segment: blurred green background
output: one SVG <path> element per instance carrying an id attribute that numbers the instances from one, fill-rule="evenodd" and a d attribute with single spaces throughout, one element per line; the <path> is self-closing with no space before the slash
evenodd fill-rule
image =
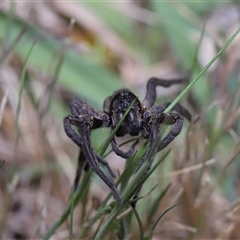
<path id="1" fill-rule="evenodd" d="M 0 81 L 1 106 L 0 158 L 3 163 L 0 170 L 1 188 L 0 193 L 1 219 L 0 226 L 1 238 L 24 239 L 42 237 L 59 216 L 68 200 L 74 176 L 78 149 L 66 136 L 62 127 L 62 119 L 70 113 L 68 105 L 71 98 L 76 95 L 81 97 L 96 109 L 101 110 L 104 99 L 120 87 L 129 87 L 142 100 L 144 96 L 147 80 L 153 76 L 165 78 L 183 77 L 187 70 L 192 69 L 192 79 L 197 75 L 234 33 L 239 27 L 240 18 L 239 3 L 234 1 L 217 2 L 179 1 L 175 2 L 157 1 L 129 1 L 124 2 L 114 1 L 67 1 L 35 2 L 1 1 L 0 6 Z M 177 199 L 181 206 L 177 211 L 164 220 L 155 235 L 156 239 L 165 238 L 171 239 L 216 238 L 228 239 L 239 238 L 239 177 L 240 172 L 239 155 L 239 76 L 240 50 L 239 35 L 210 68 L 191 89 L 187 96 L 180 102 L 196 116 L 200 116 L 198 123 L 189 129 L 189 123 L 185 124 L 183 133 L 174 142 L 170 156 L 153 179 L 169 174 L 169 179 L 162 179 L 162 190 L 167 183 L 172 183 L 171 190 L 157 211 L 163 211 L 169 203 Z M 108 190 L 102 183 L 95 183 L 89 200 L 92 204 L 84 210 L 84 217 L 76 225 L 81 226 L 95 211 Z M 184 86 L 159 90 L 159 102 L 173 100 Z M 97 149 L 110 132 L 102 128 L 92 134 L 93 147 Z M 31 46 L 37 40 L 28 59 L 23 94 L 19 96 L 20 88 L 20 81 L 25 60 Z M 143 218 L 150 211 L 146 200 L 139 208 L 146 232 L 151 224 Z M 110 154 L 109 164 L 116 170 L 123 168 L 124 161 Z M 209 167 L 205 166 L 195 171 L 184 172 L 188 167 L 200 165 L 212 159 L 216 162 Z M 54 237 L 59 239 L 66 238 L 67 222 Z M 133 239 L 138 236 L 134 227 L 128 239 Z M 22 102 L 19 120 L 17 120 L 17 104 Z M 83 215 L 83 211 L 80 206 L 76 214 Z M 89 229 L 86 240 L 93 236 Z M 37 227 L 31 226 L 35 220 L 39 223 Z M 97 184 L 103 189 L 97 190 Z M 55 209 L 50 208 L 56 202 Z M 182 170 L 182 174 L 175 173 Z"/>

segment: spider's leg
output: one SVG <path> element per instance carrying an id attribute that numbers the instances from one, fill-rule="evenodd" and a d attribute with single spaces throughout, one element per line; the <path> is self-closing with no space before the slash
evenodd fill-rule
<path id="1" fill-rule="evenodd" d="M 190 121 L 192 120 L 192 116 L 190 112 L 184 107 L 181 104 L 177 103 L 173 108 L 172 110 L 174 110 L 179 113 L 183 116 Z M 159 115 L 164 112 L 164 111 L 171 103 L 172 102 L 168 102 L 157 106 L 152 107 L 152 110 L 158 114 Z"/>
<path id="2" fill-rule="evenodd" d="M 89 164 L 86 162 L 86 158 L 83 152 L 80 149 L 78 159 L 78 164 L 76 174 L 74 181 L 74 186 L 73 188 L 75 192 L 78 186 L 81 176 L 83 168 L 86 172 L 89 168 Z M 116 178 L 115 174 L 114 173 L 105 159 L 100 156 L 96 154 L 96 156 L 99 162 L 101 162 L 107 169 L 110 175 L 114 178 Z"/>
<path id="3" fill-rule="evenodd" d="M 84 115 L 93 116 L 98 114 L 98 113 L 94 108 L 89 105 L 84 101 L 81 99 L 77 97 L 75 97 L 71 100 L 70 104 L 70 108 L 72 116 L 73 115 Z"/>
<path id="4" fill-rule="evenodd" d="M 148 159 L 154 147 L 156 147 L 157 139 L 158 141 L 159 130 L 158 123 L 154 121 L 154 122 L 151 123 L 150 128 L 150 135 L 148 140 L 148 144 L 145 153 L 141 159 L 135 171 L 135 173 L 137 172 Z"/>
<path id="5" fill-rule="evenodd" d="M 74 185 L 73 188 L 74 192 L 75 192 L 78 186 L 80 178 L 81 178 L 82 170 L 83 169 L 86 162 L 86 158 L 83 152 L 83 151 L 80 150 L 78 158 L 78 164 L 76 174 L 74 181 Z"/>
<path id="6" fill-rule="evenodd" d="M 86 124 L 91 127 L 93 128 L 97 128 L 102 125 L 102 121 L 103 122 L 101 119 L 92 117 L 93 116 L 84 116 L 80 117 L 76 116 L 69 116 L 71 123 L 77 126 L 79 127 L 77 128 L 84 126 L 84 124 Z M 114 178 L 116 177 L 106 160 L 100 156 L 96 153 L 94 152 L 95 155 L 98 160 L 106 167 L 109 172 L 110 175 Z"/>
<path id="7" fill-rule="evenodd" d="M 81 148 L 82 147 L 82 143 L 83 143 L 81 138 L 80 137 L 74 130 L 71 125 L 72 124 L 70 120 L 71 116 L 66 116 L 68 117 L 65 117 L 63 121 L 64 127 L 64 129 L 68 137 L 72 139 L 73 142 Z"/>
<path id="8" fill-rule="evenodd" d="M 84 101 L 81 99 L 77 97 L 75 97 L 71 100 L 70 104 L 70 108 L 72 116 L 73 115 L 78 116 L 82 114 L 84 115 L 88 115 L 92 116 L 97 113 L 95 110 Z M 86 172 L 88 168 L 88 162 L 87 164 L 86 158 L 83 152 L 84 151 L 79 150 L 78 163 L 76 174 L 74 182 L 74 192 L 77 188 L 78 184 L 81 177 L 83 167 Z M 78 143 L 77 145 L 79 146 Z"/>
<path id="9" fill-rule="evenodd" d="M 97 158 L 90 144 L 89 129 L 88 127 L 84 126 L 81 128 L 79 128 L 79 132 L 81 135 L 83 139 L 83 143 L 81 148 L 85 155 L 90 167 L 108 186 L 111 189 L 114 196 L 120 205 L 121 204 L 123 203 L 122 199 L 117 190 L 114 184 L 104 173 L 99 167 L 97 160 Z"/>
<path id="10" fill-rule="evenodd" d="M 164 123 L 165 121 L 169 124 L 173 124 L 173 126 L 171 130 L 163 140 L 161 140 L 157 147 L 156 153 L 160 151 L 168 145 L 181 131 L 183 124 L 183 117 L 182 117 L 178 114 L 172 113 L 168 113 L 170 114 L 162 114 L 161 117 L 161 123 Z M 138 166 L 136 172 L 140 169 L 144 162 L 146 162 L 149 157 L 154 145 L 154 142 L 157 141 L 158 130 L 158 126 L 157 129 L 155 124 L 155 127 L 151 129 L 151 141 L 147 149 L 145 154 L 141 160 Z M 152 163 L 154 159 L 150 159 L 149 165 L 145 172 L 143 174 L 140 181 L 144 179 L 151 168 Z M 133 199 L 139 198 L 138 197 L 139 193 L 141 189 L 141 186 L 136 192 L 133 197 Z M 136 205 L 136 202 L 134 202 L 131 205 L 134 209 Z"/>
<path id="11" fill-rule="evenodd" d="M 114 196 L 117 200 L 119 204 L 122 204 L 123 202 L 114 184 L 104 173 L 99 167 L 96 154 L 94 152 L 90 144 L 90 132 L 92 124 L 91 124 L 87 121 L 89 117 L 84 118 L 69 116 L 65 118 L 64 119 L 64 128 L 66 133 L 81 149 L 87 160 L 90 167 L 108 186 L 111 189 Z M 77 126 L 80 135 L 77 134 L 71 126 L 71 124 L 73 124 Z M 83 120 L 85 119 L 86 121 Z"/>
<path id="12" fill-rule="evenodd" d="M 116 178 L 116 176 L 110 167 L 108 163 L 105 159 L 100 156 L 96 154 L 96 156 L 99 162 L 101 162 L 107 169 L 110 175 L 114 178 Z"/>
<path id="13" fill-rule="evenodd" d="M 163 139 L 159 144 L 157 150 L 157 152 L 161 151 L 163 149 L 178 136 L 181 131 L 183 124 L 184 119 L 183 118 L 182 116 L 176 113 L 170 113 L 165 115 L 167 116 L 165 117 L 170 118 L 165 120 L 167 121 L 171 121 L 171 124 L 173 124 L 173 126 L 171 130 Z"/>
<path id="14" fill-rule="evenodd" d="M 157 86 L 161 86 L 166 88 L 171 86 L 175 84 L 179 84 L 186 83 L 189 78 L 189 76 L 188 76 L 184 78 L 174 79 L 169 79 L 169 80 L 157 78 L 153 77 L 148 80 L 146 90 L 146 95 L 143 101 L 143 105 L 147 107 L 147 108 L 152 107 L 156 99 L 156 88 Z"/>
<path id="15" fill-rule="evenodd" d="M 71 121 L 70 123 L 69 117 L 67 117 L 63 119 L 64 127 L 66 133 L 68 137 L 72 139 L 73 142 L 81 148 L 82 144 L 82 142 L 79 135 L 75 132 L 71 126 Z M 73 188 L 75 192 L 78 186 L 79 182 L 79 181 L 81 177 L 82 169 L 84 166 L 85 161 L 86 163 L 86 158 L 84 153 L 80 149 L 78 160 L 78 164 L 75 178 L 74 183 L 74 185 Z"/>
<path id="16" fill-rule="evenodd" d="M 141 160 L 140 161 L 138 166 L 135 172 L 136 173 L 148 159 L 149 163 L 149 164 L 147 168 L 144 172 L 139 182 L 142 182 L 151 168 L 152 162 L 156 151 L 156 149 L 154 150 L 156 142 L 158 138 L 159 133 L 158 124 L 154 123 L 152 123 L 151 126 L 149 142 L 145 153 Z M 133 199 L 139 198 L 138 197 L 139 193 L 140 192 L 142 187 L 139 187 L 134 194 Z M 137 202 L 136 201 L 131 204 L 132 208 L 136 209 L 135 208 Z M 152 159 L 149 159 L 151 154 L 154 154 L 151 156 L 153 156 Z M 155 151 L 154 153 L 151 152 L 154 151 Z"/>
<path id="17" fill-rule="evenodd" d="M 123 151 L 119 149 L 119 147 L 116 142 L 114 137 L 111 142 L 112 147 L 114 152 L 119 156 L 123 158 L 127 159 L 133 156 L 133 155 L 135 151 L 135 147 L 138 143 L 138 141 L 135 141 L 132 145 L 130 149 L 126 152 L 123 152 Z"/>

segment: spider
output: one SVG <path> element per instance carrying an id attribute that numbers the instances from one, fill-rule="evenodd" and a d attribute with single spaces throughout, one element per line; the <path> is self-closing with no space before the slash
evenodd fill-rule
<path id="1" fill-rule="evenodd" d="M 70 105 L 71 114 L 64 118 L 64 128 L 67 135 L 80 149 L 76 174 L 73 188 L 74 192 L 77 188 L 85 163 L 102 179 L 111 190 L 115 198 L 120 205 L 124 203 L 112 180 L 99 168 L 99 162 L 106 167 L 110 175 L 115 179 L 115 174 L 111 169 L 106 160 L 97 154 L 93 149 L 91 145 L 90 136 L 91 131 L 98 128 L 107 127 L 113 131 L 133 101 L 133 105 L 116 133 L 116 137 L 121 137 L 129 134 L 132 136 L 139 136 L 147 140 L 148 142 L 145 152 L 139 163 L 136 171 L 138 171 L 141 167 L 148 159 L 153 149 L 155 149 L 155 153 L 159 152 L 169 144 L 181 131 L 183 124 L 184 117 L 191 121 L 192 116 L 188 110 L 179 104 L 176 104 L 173 108 L 174 112 L 164 113 L 164 110 L 169 106 L 171 102 L 164 103 L 157 106 L 153 106 L 156 99 L 156 86 L 169 87 L 175 84 L 180 84 L 186 82 L 188 78 L 166 80 L 153 77 L 148 80 L 146 88 L 146 94 L 142 104 L 139 100 L 129 89 L 123 88 L 116 91 L 110 96 L 105 99 L 103 106 L 103 111 L 97 111 L 80 98 L 75 97 L 71 100 Z M 133 155 L 135 151 L 135 143 L 127 152 L 123 152 L 116 143 L 114 137 L 111 142 L 112 148 L 115 153 L 120 156 L 127 159 Z M 153 148 L 159 137 L 159 128 L 161 124 L 168 124 L 172 125 L 170 132 L 159 142 L 157 147 Z M 137 198 L 141 189 L 138 189 L 133 198 Z M 151 167 L 151 162 L 148 168 L 144 173 L 145 176 Z M 78 133 L 72 128 L 72 125 L 76 126 Z M 135 203 L 131 205 L 135 207 Z"/>

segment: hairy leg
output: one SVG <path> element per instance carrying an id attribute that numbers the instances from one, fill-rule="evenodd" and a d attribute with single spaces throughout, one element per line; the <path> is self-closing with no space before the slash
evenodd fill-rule
<path id="1" fill-rule="evenodd" d="M 119 204 L 122 204 L 123 202 L 113 182 L 109 179 L 108 178 L 100 168 L 98 164 L 97 158 L 90 144 L 90 128 L 91 124 L 88 124 L 90 123 L 86 121 L 84 125 L 84 119 L 80 118 L 76 116 L 69 116 L 65 118 L 64 119 L 64 128 L 66 133 L 81 149 L 81 150 L 86 158 L 90 168 L 105 182 L 112 191 L 113 194 Z M 78 127 L 79 135 L 77 134 L 71 126 L 72 123 Z"/>
<path id="2" fill-rule="evenodd" d="M 75 176 L 73 189 L 74 191 L 75 192 L 78 186 L 79 182 L 81 178 L 82 171 L 86 162 L 86 158 L 83 152 L 80 150 L 78 158 L 78 164 L 76 174 Z"/>
<path id="3" fill-rule="evenodd" d="M 85 155 L 88 160 L 88 163 L 90 167 L 106 184 L 112 191 L 113 195 L 120 205 L 121 204 L 123 203 L 122 199 L 117 190 L 114 183 L 108 178 L 100 168 L 98 164 L 96 156 L 90 144 L 89 131 L 89 129 L 85 128 L 81 128 L 83 129 L 79 129 L 79 132 L 83 138 L 85 144 L 82 145 L 82 148 L 81 148 Z"/>
<path id="4" fill-rule="evenodd" d="M 100 156 L 96 154 L 97 160 L 104 165 L 107 169 L 110 175 L 114 178 L 116 178 L 116 176 L 110 167 L 108 163 L 105 159 Z"/>
<path id="5" fill-rule="evenodd" d="M 167 116 L 172 119 L 170 120 L 173 121 L 173 126 L 170 132 L 162 139 L 157 148 L 157 152 L 161 151 L 163 149 L 168 145 L 178 136 L 181 131 L 183 125 L 183 121 L 184 121 L 183 117 L 178 114 L 172 113 L 167 114 Z"/>
<path id="6" fill-rule="evenodd" d="M 74 97 L 71 101 L 69 105 L 70 105 L 71 114 L 74 115 L 84 115 L 93 116 L 98 115 L 98 111 L 97 111 L 92 107 L 86 103 L 86 102 L 81 99 L 77 97 Z"/>
<path id="7" fill-rule="evenodd" d="M 77 188 L 80 180 L 81 178 L 82 170 L 84 169 L 86 171 L 88 170 L 89 166 L 87 162 L 86 163 L 86 158 L 83 152 L 80 149 L 78 159 L 78 164 L 75 178 L 74 182 L 74 186 L 73 188 L 75 192 Z M 96 154 L 96 156 L 99 162 L 101 162 L 107 169 L 110 175 L 114 178 L 116 177 L 114 173 L 105 159 L 100 156 Z"/>
<path id="8" fill-rule="evenodd" d="M 123 158 L 127 159 L 133 156 L 133 155 L 135 151 L 135 147 L 138 143 L 138 141 L 135 141 L 132 145 L 130 149 L 126 152 L 123 152 L 123 151 L 119 149 L 119 147 L 116 142 L 114 138 L 113 138 L 111 142 L 111 145 L 114 152 L 119 156 Z"/>
<path id="9" fill-rule="evenodd" d="M 177 103 L 173 108 L 172 110 L 174 110 L 179 113 L 184 117 L 190 121 L 192 120 L 192 116 L 190 112 L 184 107 L 181 104 Z M 172 102 L 168 102 L 157 106 L 155 106 L 151 108 L 156 114 L 160 116 L 164 111 L 171 103 Z"/>
<path id="10" fill-rule="evenodd" d="M 149 162 L 148 166 L 141 177 L 140 181 L 138 182 L 142 182 L 151 168 L 152 162 L 154 158 L 156 151 L 157 147 L 157 143 L 159 136 L 159 132 L 158 125 L 157 123 L 153 123 L 151 124 L 149 142 L 147 146 L 146 151 L 139 163 L 139 164 L 135 172 L 136 173 L 142 166 L 146 161 L 150 161 Z M 137 190 L 134 194 L 133 199 L 139 198 L 138 197 L 140 190 L 141 192 L 141 187 L 137 189 Z M 137 202 L 136 201 L 131 204 L 132 208 L 136 209 L 135 208 Z"/>
<path id="11" fill-rule="evenodd" d="M 85 115 L 93 115 L 97 113 L 92 107 L 86 104 L 82 99 L 75 97 L 71 100 L 70 105 L 71 114 L 76 116 Z M 77 188 L 81 177 L 82 171 L 82 169 L 86 170 L 88 167 L 88 163 L 86 162 L 86 158 L 83 152 L 80 148 L 78 157 L 78 162 L 76 174 L 74 182 L 74 186 L 73 188 L 75 192 Z M 80 143 L 76 143 L 79 147 L 80 147 Z M 68 128 L 67 125 L 66 128 Z M 85 164 L 85 168 L 84 166 Z"/>
<path id="12" fill-rule="evenodd" d="M 152 163 L 154 159 L 155 158 L 148 159 L 150 157 L 152 151 L 154 151 L 153 156 L 158 152 L 160 151 L 172 142 L 176 136 L 180 133 L 183 125 L 183 117 L 182 117 L 178 114 L 172 113 L 168 113 L 170 114 L 161 114 L 165 116 L 161 120 L 163 124 L 165 120 L 166 121 L 170 122 L 169 123 L 173 124 L 173 126 L 171 130 L 167 135 L 166 137 L 165 137 L 158 143 L 158 126 L 154 125 L 151 129 L 150 142 L 145 154 L 141 160 L 138 167 L 136 171 L 138 171 L 144 163 L 145 162 L 149 159 L 149 162 L 148 168 L 144 172 L 142 176 L 140 181 L 143 181 L 147 174 L 151 168 Z M 142 188 L 139 188 L 134 195 L 133 198 L 134 199 L 138 198 L 139 193 L 141 189 Z M 133 202 L 131 207 L 135 208 L 137 202 Z"/>
<path id="13" fill-rule="evenodd" d="M 145 97 L 143 101 L 143 105 L 147 107 L 147 108 L 152 107 L 156 99 L 156 88 L 157 86 L 161 86 L 167 88 L 173 85 L 178 84 L 186 83 L 189 78 L 189 76 L 188 76 L 184 78 L 174 79 L 169 79 L 169 80 L 157 78 L 153 77 L 149 79 L 147 84 L 146 93 Z"/>

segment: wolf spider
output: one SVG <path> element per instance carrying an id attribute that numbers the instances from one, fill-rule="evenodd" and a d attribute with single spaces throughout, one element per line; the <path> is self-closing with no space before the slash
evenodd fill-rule
<path id="1" fill-rule="evenodd" d="M 145 153 L 140 161 L 136 171 L 140 169 L 143 164 L 148 160 L 153 149 L 155 149 L 155 153 L 159 152 L 169 144 L 181 131 L 183 124 L 183 117 L 191 121 L 191 115 L 189 111 L 178 103 L 173 108 L 174 112 L 164 113 L 164 110 L 169 106 L 171 102 L 164 103 L 157 106 L 153 106 L 156 99 L 156 86 L 169 87 L 175 84 L 180 84 L 186 82 L 188 78 L 166 80 L 157 78 L 150 78 L 147 84 L 145 97 L 142 104 L 132 91 L 125 88 L 117 90 L 110 96 L 105 99 L 103 106 L 103 111 L 97 111 L 80 98 L 73 98 L 70 103 L 71 114 L 64 118 L 64 129 L 69 138 L 79 146 L 81 150 L 78 159 L 78 164 L 73 189 L 76 190 L 86 161 L 89 166 L 106 184 L 111 190 L 119 205 L 124 203 L 112 180 L 107 177 L 104 172 L 99 168 L 99 162 L 106 167 L 110 175 L 114 178 L 115 175 L 105 159 L 98 155 L 92 148 L 90 140 L 90 134 L 92 130 L 103 127 L 108 127 L 113 131 L 122 117 L 129 107 L 134 100 L 134 102 L 126 117 L 116 133 L 116 137 L 121 137 L 127 134 L 134 136 L 140 136 L 148 141 Z M 118 155 L 124 158 L 130 158 L 134 153 L 136 144 L 133 144 L 129 151 L 123 152 L 116 143 L 115 138 L 113 138 L 111 144 L 114 152 Z M 159 137 L 159 128 L 161 124 L 169 124 L 173 126 L 169 133 L 159 142 L 157 147 L 153 148 Z M 152 166 L 150 162 L 149 167 L 144 173 L 144 177 Z M 137 198 L 140 189 L 138 189 L 133 198 Z M 70 126 L 73 125 L 77 127 L 78 133 Z M 135 207 L 136 202 L 131 205 Z"/>

